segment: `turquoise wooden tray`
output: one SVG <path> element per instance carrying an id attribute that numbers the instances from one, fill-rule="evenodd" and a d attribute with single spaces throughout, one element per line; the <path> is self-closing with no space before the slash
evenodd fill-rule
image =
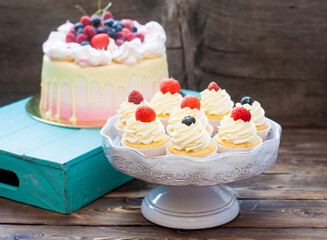
<path id="1" fill-rule="evenodd" d="M 112 168 L 103 153 L 101 145 L 100 129 L 71 129 L 49 125 L 38 121 L 28 116 L 24 108 L 30 98 L 0 108 L 0 196 L 61 213 L 71 213 L 119 186 L 131 180 L 132 178 L 122 174 Z"/>

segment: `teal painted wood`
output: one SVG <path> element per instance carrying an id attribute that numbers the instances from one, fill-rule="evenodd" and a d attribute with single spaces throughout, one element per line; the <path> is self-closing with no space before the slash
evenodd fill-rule
<path id="1" fill-rule="evenodd" d="M 185 89 L 181 89 L 180 91 L 182 94 L 183 95 L 191 94 L 199 98 L 201 97 L 199 92 L 197 91 L 189 90 Z"/>
<path id="2" fill-rule="evenodd" d="M 102 151 L 100 129 L 73 129 L 57 127 L 39 122 L 29 117 L 25 111 L 25 106 L 29 98 L 0 108 L 0 169 L 8 170 L 15 172 L 19 180 L 19 187 L 17 188 L 0 182 L 0 196 L 6 197 L 15 200 L 58 212 L 63 213 L 70 213 L 119 186 L 133 179 L 114 170 L 105 157 Z"/>

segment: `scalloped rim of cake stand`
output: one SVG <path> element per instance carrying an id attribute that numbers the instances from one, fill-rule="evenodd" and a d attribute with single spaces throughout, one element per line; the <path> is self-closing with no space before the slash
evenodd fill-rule
<path id="1" fill-rule="evenodd" d="M 40 100 L 40 94 L 36 94 L 38 95 L 34 95 L 26 104 L 25 108 L 29 116 L 36 120 L 41 122 L 44 123 L 60 127 L 70 128 L 77 129 L 83 128 L 94 129 L 101 129 L 101 127 L 96 127 L 81 125 L 74 125 L 53 121 L 50 119 L 44 118 L 40 112 L 39 106 Z"/>

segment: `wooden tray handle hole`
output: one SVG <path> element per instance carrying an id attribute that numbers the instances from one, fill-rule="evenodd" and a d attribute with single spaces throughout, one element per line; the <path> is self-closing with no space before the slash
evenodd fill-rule
<path id="1" fill-rule="evenodd" d="M 0 167 L 0 187 L 7 188 L 11 190 L 16 190 L 19 186 L 19 180 L 15 172 L 9 171 L 10 170 L 1 169 Z"/>

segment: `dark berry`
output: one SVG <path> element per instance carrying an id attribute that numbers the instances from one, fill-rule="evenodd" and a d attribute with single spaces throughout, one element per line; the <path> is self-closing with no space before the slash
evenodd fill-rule
<path id="1" fill-rule="evenodd" d="M 101 26 L 97 28 L 96 32 L 99 33 L 107 33 L 109 31 L 109 27 L 108 26 L 104 26 L 104 27 Z"/>
<path id="2" fill-rule="evenodd" d="M 95 35 L 96 35 L 97 31 L 96 31 L 95 27 L 91 26 L 92 25 L 89 25 L 85 26 L 85 27 L 83 31 L 84 34 L 88 36 L 89 40 L 90 39 Z"/>
<path id="3" fill-rule="evenodd" d="M 91 20 L 91 25 L 95 27 L 98 27 L 99 26 L 101 21 L 100 17 L 92 17 Z"/>
<path id="4" fill-rule="evenodd" d="M 114 27 L 117 32 L 118 32 L 122 30 L 124 26 L 125 25 L 121 22 L 119 21 L 117 21 L 112 25 L 113 29 Z"/>
<path id="5" fill-rule="evenodd" d="M 104 21 L 104 25 L 107 26 L 112 27 L 115 22 L 112 18 L 111 19 L 107 19 Z"/>
<path id="6" fill-rule="evenodd" d="M 84 30 L 81 28 L 80 28 L 76 31 L 75 36 L 77 36 L 83 33 Z"/>
<path id="7" fill-rule="evenodd" d="M 247 96 L 246 96 L 242 98 L 241 101 L 241 105 L 247 104 L 252 105 L 254 101 L 251 97 Z"/>
<path id="8" fill-rule="evenodd" d="M 83 41 L 82 43 L 81 41 L 81 46 L 90 45 L 90 42 L 88 41 Z"/>
<path id="9" fill-rule="evenodd" d="M 74 27 L 76 31 L 79 29 L 83 29 L 84 27 L 85 26 L 81 23 L 79 22 L 75 24 Z"/>
<path id="10" fill-rule="evenodd" d="M 131 28 L 132 32 L 135 32 L 133 33 L 137 32 L 137 27 L 133 26 Z"/>
<path id="11" fill-rule="evenodd" d="M 87 35 L 86 35 L 83 33 L 79 34 L 76 38 L 76 42 L 80 44 L 84 41 L 88 41 L 88 39 Z"/>
<path id="12" fill-rule="evenodd" d="M 107 33 L 110 37 L 111 38 L 116 38 L 117 34 L 117 31 L 113 28 L 109 28 L 109 31 L 108 29 Z"/>
<path id="13" fill-rule="evenodd" d="M 192 116 L 187 116 L 183 118 L 182 123 L 188 126 L 189 126 L 193 123 L 194 125 L 196 123 L 196 119 Z"/>
<path id="14" fill-rule="evenodd" d="M 103 14 L 103 18 L 104 20 L 108 19 L 112 19 L 113 17 L 112 13 L 109 11 L 107 11 Z"/>
<path id="15" fill-rule="evenodd" d="M 125 34 L 122 32 L 117 32 L 117 34 L 116 39 L 120 39 L 124 41 L 125 41 Z"/>
<path id="16" fill-rule="evenodd" d="M 91 21 L 89 16 L 85 15 L 81 17 L 80 21 L 84 26 L 89 25 L 90 25 Z"/>

